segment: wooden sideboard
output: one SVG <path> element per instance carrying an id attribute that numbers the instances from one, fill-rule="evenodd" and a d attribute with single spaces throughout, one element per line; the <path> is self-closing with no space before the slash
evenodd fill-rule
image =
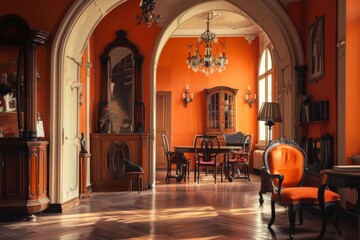
<path id="1" fill-rule="evenodd" d="M 90 148 L 91 153 L 90 164 L 90 179 L 93 191 L 124 191 L 128 190 L 129 183 L 127 178 L 122 179 L 117 177 L 117 171 L 119 167 L 119 160 L 127 160 L 134 164 L 141 166 L 144 170 L 143 183 L 144 190 L 147 190 L 149 181 L 148 174 L 148 134 L 138 133 L 121 134 L 97 133 L 93 133 L 91 136 Z M 133 184 L 134 190 L 137 184 Z"/>
<path id="2" fill-rule="evenodd" d="M 40 30 L 32 29 L 25 19 L 15 14 L 0 16 L 0 63 L 1 89 L 0 96 L 2 101 L 0 116 L 0 164 L 0 214 L 26 214 L 31 216 L 30 220 L 34 220 L 34 214 L 38 213 L 44 210 L 48 207 L 50 201 L 47 195 L 48 183 L 48 148 L 49 142 L 45 141 L 39 141 L 39 136 L 37 130 L 37 85 L 40 77 L 38 70 L 46 67 L 37 65 L 37 47 L 47 44 L 50 38 L 50 34 Z"/>
<path id="3" fill-rule="evenodd" d="M 0 214 L 28 214 L 30 215 L 38 213 L 44 210 L 48 207 L 50 200 L 47 194 L 47 180 L 48 164 L 47 157 L 48 141 L 35 141 L 37 142 L 25 141 L 22 142 L 17 139 L 0 139 L 0 162 L 1 166 L 0 171 Z"/>

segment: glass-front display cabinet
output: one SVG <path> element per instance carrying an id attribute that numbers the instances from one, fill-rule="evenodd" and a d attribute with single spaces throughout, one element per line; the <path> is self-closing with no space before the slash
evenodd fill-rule
<path id="1" fill-rule="evenodd" d="M 223 86 L 219 86 L 209 89 L 205 89 L 206 109 L 206 134 L 212 134 L 219 135 L 219 137 L 226 133 L 231 133 L 236 131 L 236 96 L 238 89 L 234 89 L 229 87 Z"/>
<path id="2" fill-rule="evenodd" d="M 41 212 L 48 207 L 50 201 L 47 195 L 47 155 L 48 141 L 40 141 L 37 135 L 37 83 L 38 79 L 36 50 L 39 45 L 46 45 L 50 36 L 47 32 L 32 29 L 25 19 L 17 15 L 11 14 L 0 17 L 0 131 L 0 214 L 25 214 L 34 217 L 34 214 Z"/>

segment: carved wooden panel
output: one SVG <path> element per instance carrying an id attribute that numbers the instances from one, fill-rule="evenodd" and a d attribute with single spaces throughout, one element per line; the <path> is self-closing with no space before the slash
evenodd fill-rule
<path id="1" fill-rule="evenodd" d="M 146 189 L 148 184 L 148 134 L 107 134 L 95 133 L 91 135 L 91 148 L 90 179 L 93 191 L 123 191 L 128 190 L 128 179 L 121 177 L 119 172 L 120 168 L 119 163 L 120 160 L 127 160 L 134 164 L 142 167 L 144 171 L 144 175 L 143 179 L 144 183 L 144 189 Z"/>

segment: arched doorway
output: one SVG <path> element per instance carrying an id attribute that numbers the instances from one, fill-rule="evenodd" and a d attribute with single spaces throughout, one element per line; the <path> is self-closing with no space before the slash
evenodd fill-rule
<path id="1" fill-rule="evenodd" d="M 64 19 L 54 40 L 52 53 L 51 72 L 51 133 L 50 140 L 52 146 L 50 150 L 50 189 L 49 193 L 52 203 L 62 203 L 74 197 L 64 190 L 71 180 L 65 178 L 66 170 L 69 162 L 77 158 L 77 153 L 68 153 L 71 148 L 71 143 L 68 148 L 64 143 L 68 139 L 74 138 L 76 129 L 70 129 L 70 125 L 78 122 L 69 122 L 67 116 L 75 112 L 64 99 L 65 94 L 70 91 L 68 84 L 74 82 L 78 77 L 79 62 L 88 39 L 92 33 L 92 29 L 99 23 L 104 16 L 114 8 L 124 2 L 124 0 L 111 0 L 105 1 L 97 0 L 89 0 L 81 2 L 75 2 Z M 253 19 L 266 32 L 274 46 L 274 53 L 281 81 L 288 78 L 293 87 L 295 79 L 294 66 L 302 65 L 304 61 L 302 46 L 295 28 L 280 3 L 272 1 L 264 2 L 260 0 L 248 1 L 239 1 L 233 0 L 204 2 L 200 0 L 191 1 L 191 5 L 183 6 L 182 0 L 172 2 L 171 9 L 164 18 L 163 28 L 154 47 L 155 51 L 151 59 L 150 90 L 150 121 L 149 125 L 150 141 L 150 183 L 153 187 L 155 183 L 155 147 L 154 138 L 156 122 L 155 117 L 155 91 L 157 62 L 166 41 L 177 26 L 190 17 L 201 12 L 219 8 L 231 11 L 241 10 Z M 283 135 L 290 137 L 295 136 L 293 115 L 296 93 L 282 96 L 282 102 L 291 102 L 292 104 L 283 107 L 284 116 L 288 116 L 283 125 Z M 64 135 L 69 132 L 69 136 Z M 78 176 L 69 176 L 75 178 Z"/>

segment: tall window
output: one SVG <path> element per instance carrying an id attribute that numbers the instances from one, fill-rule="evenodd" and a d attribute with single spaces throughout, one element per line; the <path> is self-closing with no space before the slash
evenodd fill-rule
<path id="1" fill-rule="evenodd" d="M 259 102 L 258 106 L 259 110 L 263 102 L 272 102 L 273 70 L 272 57 L 269 48 L 265 48 L 261 56 L 261 58 L 259 67 L 259 71 L 258 82 L 259 80 L 258 89 L 258 102 Z M 266 143 L 269 138 L 269 134 L 265 125 L 263 121 L 259 121 L 259 143 Z"/>

